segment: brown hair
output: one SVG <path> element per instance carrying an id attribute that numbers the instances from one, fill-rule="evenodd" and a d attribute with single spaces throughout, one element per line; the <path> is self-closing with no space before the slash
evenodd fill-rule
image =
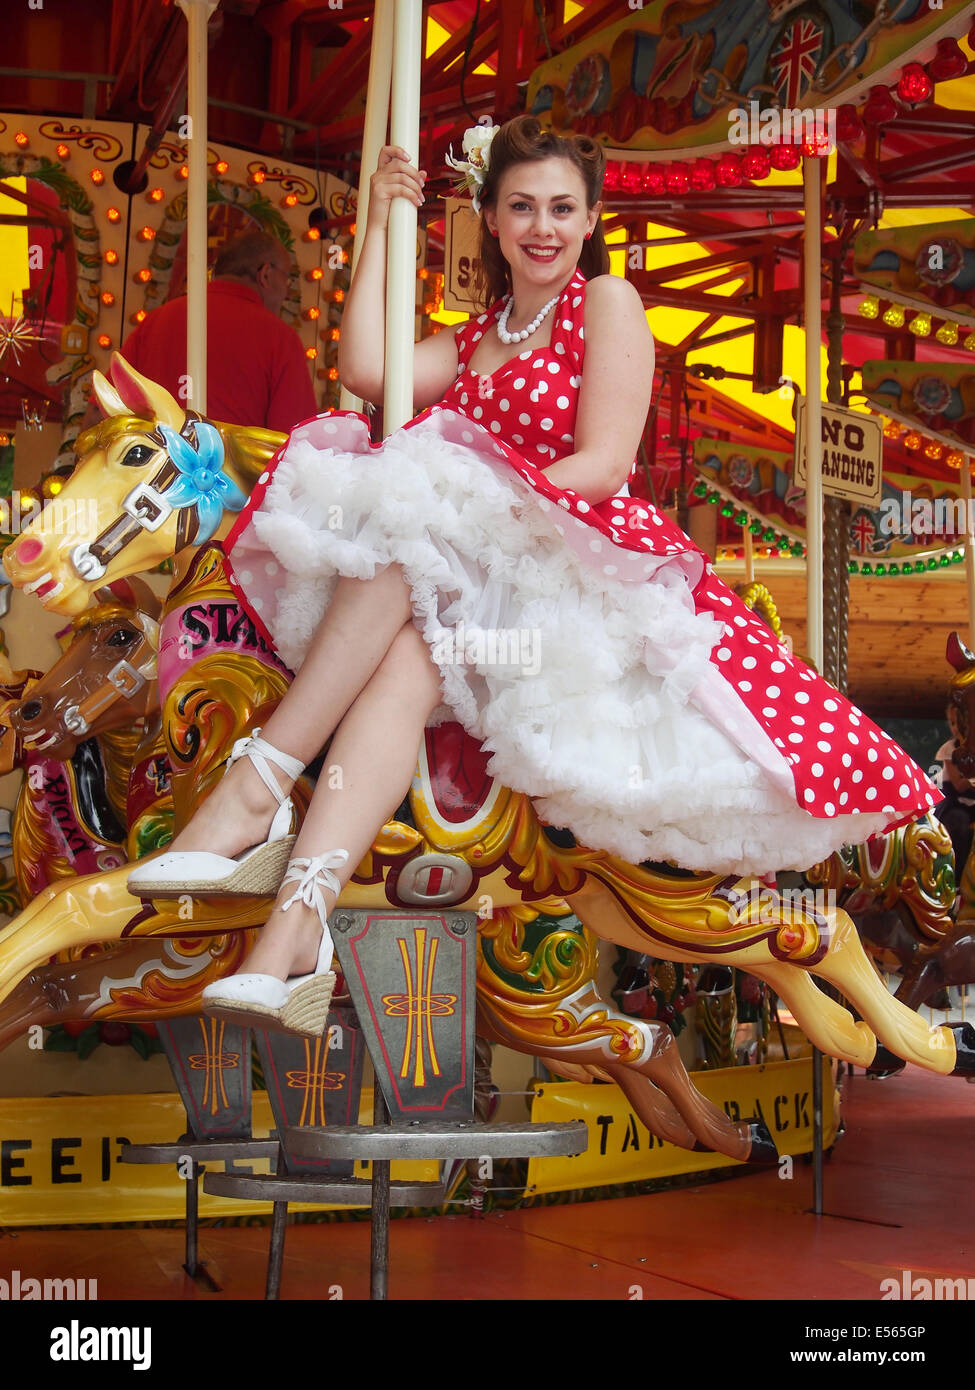
<path id="1" fill-rule="evenodd" d="M 536 118 L 525 114 L 510 120 L 498 130 L 490 145 L 489 166 L 480 195 L 481 206 L 495 207 L 501 181 L 505 172 L 515 164 L 561 157 L 572 163 L 581 175 L 585 187 L 587 206 L 590 210 L 600 199 L 606 163 L 603 147 L 586 135 L 561 136 L 543 128 Z M 512 289 L 510 270 L 496 238 L 492 235 L 482 214 L 479 243 L 480 266 L 474 282 L 475 295 L 485 309 Z M 583 245 L 578 264 L 580 270 L 587 279 L 609 272 L 609 258 L 600 221 L 598 219 L 591 236 Z"/>

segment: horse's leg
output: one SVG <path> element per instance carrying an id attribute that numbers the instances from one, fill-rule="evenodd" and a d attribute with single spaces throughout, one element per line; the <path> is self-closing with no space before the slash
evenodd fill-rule
<path id="1" fill-rule="evenodd" d="M 112 871 L 65 880 L 38 893 L 31 904 L 0 930 L 0 1003 L 9 995 L 29 972 L 71 947 L 118 941 L 145 904 L 125 889 L 131 866 L 126 865 Z M 193 903 L 189 900 L 162 904 L 133 928 L 132 939 L 155 936 L 218 935 L 255 926 L 267 911 L 266 901 L 243 899 Z"/>
<path id="2" fill-rule="evenodd" d="M 332 600 L 314 636 L 307 655 L 294 681 L 262 728 L 262 737 L 277 749 L 310 764 L 382 664 L 405 624 L 412 629 L 410 595 L 399 566 L 393 565 L 366 581 L 340 579 Z M 217 783 L 207 800 L 207 814 L 195 816 L 168 847 L 168 852 L 208 850 L 225 855 L 234 855 L 263 839 L 275 803 L 250 760 L 243 759 Z M 275 778 L 287 789 L 284 774 L 273 765 Z"/>
<path id="3" fill-rule="evenodd" d="M 200 1012 L 200 997 L 205 986 L 237 970 L 255 933 L 244 930 L 218 936 L 175 941 L 154 937 L 130 939 L 97 956 L 69 962 L 55 961 L 32 970 L 0 1005 L 0 1051 L 31 1026 L 48 1027 L 69 1022 L 109 1019 L 136 1023 L 158 1018 L 191 1015 Z"/>
<path id="4" fill-rule="evenodd" d="M 790 961 L 774 956 L 766 940 L 768 921 L 763 917 L 761 938 L 720 954 L 722 962 L 743 968 L 768 981 L 788 1004 L 804 1034 L 824 1050 L 860 1065 L 869 1065 L 876 1051 L 876 1034 L 896 1055 L 944 1075 L 954 1071 L 958 1057 L 956 1040 L 950 1027 L 933 1028 L 890 995 L 866 956 L 849 916 L 839 908 L 827 910 L 829 946 L 823 959 L 808 965 L 799 952 Z M 714 932 L 715 948 L 701 950 L 705 938 L 697 905 L 684 915 L 675 901 L 673 928 L 656 916 L 653 933 L 643 933 L 606 887 L 590 882 L 583 891 L 568 898 L 574 912 L 601 937 L 632 948 L 651 951 L 664 958 L 698 963 L 714 959 L 721 937 Z M 801 975 L 808 970 L 834 984 L 866 1021 L 860 1023 Z M 781 926 L 797 930 L 794 913 L 782 912 Z M 715 904 L 716 912 L 727 913 L 726 905 Z"/>
<path id="5" fill-rule="evenodd" d="M 852 922 L 845 912 L 835 909 L 826 913 L 831 925 L 830 948 L 823 960 L 812 967 L 815 973 L 832 984 L 849 1000 L 884 1045 L 902 1058 L 942 1074 L 950 1074 L 956 1066 L 956 1042 L 950 1029 L 943 1027 L 933 1028 L 915 1012 L 907 1008 L 890 994 L 865 954 Z"/>
<path id="6" fill-rule="evenodd" d="M 684 1149 L 701 1146 L 740 1159 L 747 1159 L 752 1144 L 747 1124 L 737 1124 L 695 1088 L 680 1059 L 674 1036 L 665 1025 L 624 1016 L 602 999 L 592 978 L 582 983 L 568 996 L 564 991 L 548 997 L 532 994 L 519 1001 L 510 998 L 510 985 L 496 990 L 490 965 L 482 953 L 478 976 L 479 1032 L 519 1051 L 544 1058 L 558 1069 L 563 1053 L 568 1064 L 602 1072 L 619 1085 L 647 1130 Z"/>
<path id="7" fill-rule="evenodd" d="M 876 1040 L 865 1023 L 855 1021 L 850 1012 L 819 990 L 801 964 L 774 957 L 764 937 L 729 951 L 701 950 L 701 933 L 680 933 L 676 921 L 670 941 L 664 937 L 659 917 L 655 919 L 655 933 L 644 933 L 611 891 L 591 874 L 583 890 L 567 899 L 582 922 L 601 938 L 637 950 L 650 950 L 658 957 L 702 965 L 718 959 L 723 963 L 741 968 L 768 982 L 787 1004 L 803 1032 L 825 1052 L 866 1067 L 875 1053 Z"/>
<path id="8" fill-rule="evenodd" d="M 868 1067 L 876 1051 L 876 1038 L 866 1023 L 855 1020 L 849 1011 L 818 988 L 811 975 L 787 962 L 771 961 L 760 964 L 748 964 L 749 971 L 767 982 L 792 1013 L 807 1038 L 822 1052 L 861 1067 Z"/>

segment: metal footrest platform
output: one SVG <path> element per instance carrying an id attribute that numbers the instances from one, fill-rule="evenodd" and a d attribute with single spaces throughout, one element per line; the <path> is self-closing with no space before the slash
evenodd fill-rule
<path id="1" fill-rule="evenodd" d="M 483 1124 L 474 1122 L 436 1121 L 406 1125 L 311 1127 L 287 1131 L 286 1140 L 289 1151 L 298 1157 L 369 1160 L 467 1159 L 575 1155 L 585 1151 L 588 1142 L 587 1127 L 582 1120 L 543 1126 L 531 1123 Z"/>
<path id="2" fill-rule="evenodd" d="M 193 1162 L 274 1159 L 278 1156 L 279 1144 L 277 1138 L 211 1138 L 207 1139 L 188 1139 L 184 1142 L 136 1145 L 128 1144 L 122 1147 L 119 1158 L 122 1162 L 138 1164 L 175 1164 L 188 1156 Z"/>
<path id="3" fill-rule="evenodd" d="M 204 1178 L 204 1192 L 219 1196 L 273 1202 L 304 1202 L 354 1206 L 370 1206 L 373 1198 L 373 1183 L 370 1179 L 348 1178 L 329 1178 L 313 1174 L 250 1175 L 231 1173 L 207 1173 Z M 389 1205 L 393 1207 L 430 1207 L 439 1205 L 445 1198 L 443 1186 L 437 1182 L 391 1181 L 389 1185 Z"/>

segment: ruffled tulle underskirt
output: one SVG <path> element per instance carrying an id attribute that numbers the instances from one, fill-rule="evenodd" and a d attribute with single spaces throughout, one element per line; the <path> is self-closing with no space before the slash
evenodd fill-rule
<path id="1" fill-rule="evenodd" d="M 491 753 L 488 771 L 506 785 L 531 796 L 544 823 L 570 829 L 580 843 L 636 862 L 666 859 L 693 870 L 749 874 L 808 867 L 846 842 L 860 842 L 892 820 L 882 812 L 813 816 L 797 804 L 790 766 L 709 659 L 722 634 L 714 616 L 696 613 L 691 588 L 701 572 L 700 556 L 650 556 L 616 548 L 618 564 L 605 564 L 607 543 L 584 527 L 567 540 L 566 514 L 512 471 L 485 432 L 467 422 L 460 439 L 455 416 L 443 411 L 395 433 L 374 450 L 359 416 L 337 415 L 309 422 L 297 430 L 231 540 L 231 562 L 241 594 L 291 668 L 298 670 L 340 575 L 368 579 L 393 562 L 402 566 L 411 591 L 414 620 L 440 670 L 443 704 L 431 722 L 455 719 Z"/>

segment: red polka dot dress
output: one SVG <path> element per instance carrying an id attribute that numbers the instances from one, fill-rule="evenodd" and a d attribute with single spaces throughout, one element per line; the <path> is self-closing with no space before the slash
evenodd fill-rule
<path id="1" fill-rule="evenodd" d="M 585 348 L 585 280 L 577 270 L 555 306 L 550 344 L 521 352 L 484 378 L 467 365 L 481 336 L 494 329 L 501 303 L 457 331 L 458 374 L 443 400 L 374 447 L 362 416 L 336 411 L 300 424 L 261 480 L 228 541 L 239 594 L 288 664 L 298 668 L 339 574 L 367 579 L 389 563 L 400 563 L 411 589 L 414 620 L 439 668 L 444 702 L 433 722 L 455 718 L 491 754 L 488 770 L 505 784 L 531 795 L 544 822 L 572 830 L 579 842 L 631 860 L 669 860 L 691 869 L 746 874 L 806 868 L 844 843 L 854 843 L 923 814 L 941 798 L 926 776 L 885 733 L 785 649 L 716 575 L 707 559 L 669 519 L 646 501 L 618 495 L 596 505 L 549 482 L 544 467 L 572 452 Z"/>

